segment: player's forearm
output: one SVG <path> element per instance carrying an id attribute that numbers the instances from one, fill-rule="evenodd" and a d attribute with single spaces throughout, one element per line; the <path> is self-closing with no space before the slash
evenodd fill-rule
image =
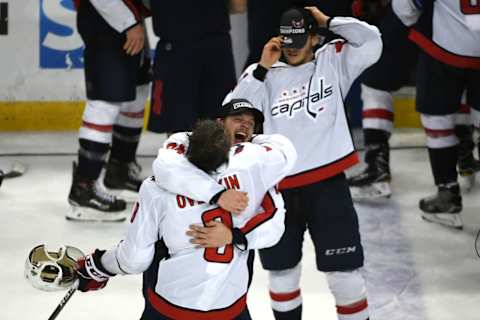
<path id="1" fill-rule="evenodd" d="M 271 225 L 265 228 L 261 228 L 264 230 L 258 230 L 258 236 L 254 233 L 247 234 L 246 237 L 248 245 L 248 249 L 254 250 L 268 248 L 273 246 L 277 244 L 280 240 L 284 232 L 285 228 L 283 221 L 281 224 L 277 224 Z"/>
<path id="2" fill-rule="evenodd" d="M 152 167 L 157 185 L 173 193 L 180 194 L 197 201 L 210 202 L 214 197 L 225 189 L 220 184 L 203 171 L 193 165 L 183 156 L 174 154 L 174 151 L 164 149 L 159 151 L 159 155 L 153 163 Z"/>
<path id="3" fill-rule="evenodd" d="M 367 23 L 351 17 L 335 17 L 331 19 L 330 18 L 328 28 L 333 32 L 341 36 L 346 39 L 348 43 L 354 47 L 359 47 L 369 42 L 373 42 L 377 43 L 381 51 L 381 36 L 378 28 Z"/>
<path id="4" fill-rule="evenodd" d="M 94 6 L 97 11 L 105 20 L 110 26 L 120 33 L 124 32 L 137 24 L 141 22 L 142 18 L 140 10 L 136 6 L 132 4 L 128 5 L 125 2 L 117 0 L 90 0 L 91 4 Z"/>
<path id="5" fill-rule="evenodd" d="M 282 154 L 285 159 L 285 170 L 288 171 L 292 169 L 297 159 L 297 153 L 295 148 L 292 142 L 288 138 L 281 134 L 271 134 L 267 135 L 265 134 L 255 135 L 251 142 L 257 144 L 277 150 Z"/>
<path id="6" fill-rule="evenodd" d="M 248 245 L 248 249 L 259 249 L 268 248 L 273 246 L 279 242 L 283 234 L 285 229 L 284 218 L 284 209 L 279 209 L 273 218 L 267 221 L 262 225 L 247 233 L 245 235 Z"/>
<path id="7" fill-rule="evenodd" d="M 284 222 L 285 218 L 285 211 L 283 199 L 276 189 L 272 188 L 265 195 L 257 214 L 252 217 L 239 228 L 246 238 L 248 243 L 248 249 L 258 249 L 270 247 L 276 244 L 280 240 L 285 228 Z"/>
<path id="8" fill-rule="evenodd" d="M 117 248 L 106 251 L 101 258 L 101 262 L 104 268 L 109 272 L 113 274 L 120 274 L 124 275 L 129 274 L 138 274 L 144 272 L 150 265 L 153 259 L 154 253 L 154 245 L 146 248 L 126 249 L 122 241 Z"/>
<path id="9" fill-rule="evenodd" d="M 271 188 L 276 185 L 290 173 L 295 164 L 297 157 L 296 151 L 290 140 L 284 136 L 279 134 L 273 135 L 259 135 L 254 138 L 252 142 L 256 144 L 259 144 L 265 147 L 266 152 L 263 153 L 261 176 L 263 183 L 267 188 Z"/>

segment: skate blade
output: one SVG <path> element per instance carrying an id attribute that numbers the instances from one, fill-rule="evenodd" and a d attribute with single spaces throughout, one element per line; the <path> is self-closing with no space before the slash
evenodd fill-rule
<path id="1" fill-rule="evenodd" d="M 440 224 L 449 227 L 461 230 L 462 228 L 463 230 L 463 221 L 460 214 L 442 213 L 428 213 L 422 212 L 422 218 L 427 221 Z"/>
<path id="2" fill-rule="evenodd" d="M 87 207 L 83 207 L 71 206 L 69 211 L 66 214 L 66 219 L 71 221 L 94 222 L 122 222 L 126 220 L 126 210 L 121 211 L 117 212 L 105 212 L 93 209 Z"/>
<path id="3" fill-rule="evenodd" d="M 363 187 L 350 187 L 350 189 L 353 200 L 361 200 L 381 198 L 386 197 L 390 197 L 392 193 L 389 182 L 377 182 L 369 186 Z"/>
<path id="4" fill-rule="evenodd" d="M 463 191 L 469 192 L 474 188 L 476 180 L 475 178 L 475 174 L 474 173 L 470 173 L 468 174 L 461 174 L 459 175 L 460 185 Z"/>

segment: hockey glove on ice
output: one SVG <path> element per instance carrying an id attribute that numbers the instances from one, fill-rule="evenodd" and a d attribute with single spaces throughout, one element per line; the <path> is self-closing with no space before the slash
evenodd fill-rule
<path id="1" fill-rule="evenodd" d="M 76 272 L 78 276 L 79 283 L 78 290 L 84 292 L 101 289 L 105 287 L 110 277 L 114 276 L 114 274 L 109 273 L 103 266 L 101 262 L 101 258 L 105 251 L 96 249 L 94 253 L 88 255 L 82 258 L 77 261 L 78 265 Z"/>

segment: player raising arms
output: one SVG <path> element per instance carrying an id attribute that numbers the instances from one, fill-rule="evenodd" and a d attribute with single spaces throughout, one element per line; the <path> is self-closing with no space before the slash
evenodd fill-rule
<path id="1" fill-rule="evenodd" d="M 325 272 L 330 289 L 336 299 L 338 319 L 364 320 L 368 318 L 367 302 L 364 280 L 358 269 L 363 265 L 363 249 L 361 244 L 357 216 L 352 201 L 344 171 L 358 162 L 347 119 L 343 101 L 353 81 L 368 67 L 379 59 L 382 48 L 380 34 L 377 28 L 353 18 L 341 17 L 329 17 L 315 7 L 289 9 L 283 14 L 279 30 L 280 36 L 272 38 L 264 47 L 260 62 L 248 67 L 230 97 L 247 99 L 265 115 L 264 132 L 268 134 L 277 133 L 284 134 L 292 141 L 298 152 L 298 160 L 293 169 L 280 184 L 286 207 L 286 230 L 279 243 L 273 247 L 259 252 L 263 267 L 268 270 L 273 311 L 276 319 L 301 319 L 302 307 L 302 298 L 299 284 L 303 237 L 308 228 L 315 247 L 318 270 Z M 320 44 L 321 38 L 317 33 L 318 28 L 330 30 L 344 38 L 326 43 L 314 52 L 315 47 Z M 282 55 L 285 62 L 279 61 Z"/>
<path id="2" fill-rule="evenodd" d="M 292 167 L 296 157 L 296 152 L 289 140 L 279 135 L 257 137 L 257 144 L 243 143 L 230 147 L 234 136 L 248 136 L 256 123 L 254 115 L 234 114 L 241 109 L 254 110 L 248 102 L 240 102 L 235 110 L 232 105 L 231 116 L 226 117 L 225 126 L 241 123 L 236 129 L 229 131 L 221 123 L 208 120 L 199 123 L 191 135 L 184 133 L 175 134 L 171 138 L 178 142 L 170 146 L 167 155 L 178 159 L 184 159 L 227 187 L 247 192 L 250 200 L 242 215 L 235 215 L 207 202 L 196 201 L 183 195 L 171 193 L 159 187 L 154 178 L 147 179 L 142 185 L 137 204 L 127 236 L 115 249 L 104 252 L 98 250 L 87 256 L 78 272 L 81 277 L 80 290 L 103 287 L 110 276 L 142 272 L 150 266 L 155 253 L 155 243 L 162 238 L 168 249 L 168 257 L 155 266 L 159 272 L 154 282 L 145 284 L 147 293 L 146 306 L 142 319 L 250 319 L 246 303 L 246 296 L 252 273 L 253 249 L 272 246 L 279 240 L 284 229 L 284 217 L 283 200 L 273 186 L 281 180 Z M 202 185 L 192 180 L 191 185 L 201 190 Z M 227 136 L 226 131 L 236 134 Z"/>

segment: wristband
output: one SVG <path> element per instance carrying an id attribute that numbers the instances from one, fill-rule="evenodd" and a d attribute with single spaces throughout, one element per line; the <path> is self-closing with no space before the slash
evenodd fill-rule
<path id="1" fill-rule="evenodd" d="M 218 201 L 220 197 L 223 193 L 227 191 L 227 189 L 225 189 L 221 191 L 216 194 L 210 199 L 209 204 L 213 204 L 211 205 L 217 204 Z"/>
<path id="2" fill-rule="evenodd" d="M 253 77 L 262 82 L 265 80 L 266 75 L 268 71 L 268 69 L 264 67 L 259 64 L 258 64 L 256 68 L 253 72 Z"/>
<path id="3" fill-rule="evenodd" d="M 248 248 L 248 241 L 245 235 L 241 230 L 237 228 L 233 228 L 232 231 L 232 244 L 237 248 L 242 251 L 246 251 Z"/>

